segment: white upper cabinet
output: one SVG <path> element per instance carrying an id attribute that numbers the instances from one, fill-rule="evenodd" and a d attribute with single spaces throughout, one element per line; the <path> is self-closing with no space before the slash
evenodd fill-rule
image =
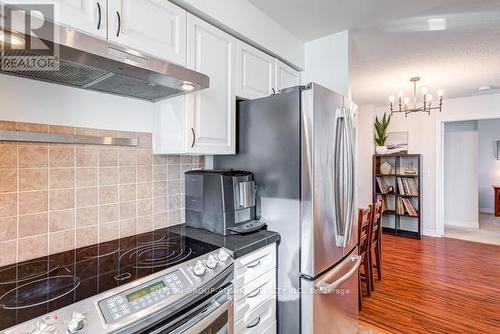
<path id="1" fill-rule="evenodd" d="M 108 39 L 118 44 L 147 53 L 159 58 L 166 59 L 184 66 L 186 65 L 186 11 L 165 0 L 108 0 L 109 24 Z"/>
<path id="2" fill-rule="evenodd" d="M 235 79 L 236 39 L 195 16 L 188 14 L 187 44 L 188 62 L 187 67 L 208 75 L 210 79 L 210 88 L 191 94 L 186 95 L 187 109 L 187 126 L 191 128 L 186 133 L 186 141 L 189 152 L 201 154 L 235 154 L 235 110 L 236 106 Z"/>
<path id="3" fill-rule="evenodd" d="M 292 68 L 281 61 L 277 59 L 275 59 L 276 90 L 280 90 L 286 88 L 296 86 L 301 84 L 301 80 L 300 73 Z"/>
<path id="4" fill-rule="evenodd" d="M 107 28 L 107 4 L 106 0 L 21 0 L 9 0 L 5 3 L 18 4 L 54 4 L 54 20 L 58 23 L 74 28 L 83 32 L 92 34 L 105 39 L 107 36 L 106 26 Z"/>
<path id="5" fill-rule="evenodd" d="M 252 99 L 258 98 L 270 95 L 275 85 L 275 81 L 274 58 L 263 52 L 239 40 L 237 41 L 236 56 L 236 95 L 241 98 Z"/>

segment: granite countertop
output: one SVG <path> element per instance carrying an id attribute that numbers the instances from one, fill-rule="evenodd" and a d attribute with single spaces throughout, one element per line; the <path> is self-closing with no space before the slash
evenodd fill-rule
<path id="1" fill-rule="evenodd" d="M 241 257 L 272 243 L 280 241 L 280 235 L 276 232 L 266 230 L 262 230 L 252 233 L 244 235 L 235 235 L 223 236 L 201 229 L 189 227 L 183 224 L 169 227 L 168 230 L 194 239 L 203 241 L 217 246 L 226 248 L 233 253 L 233 257 L 236 258 Z"/>

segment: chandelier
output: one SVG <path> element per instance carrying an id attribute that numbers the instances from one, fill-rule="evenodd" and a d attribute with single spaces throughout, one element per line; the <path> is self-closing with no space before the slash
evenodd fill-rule
<path id="1" fill-rule="evenodd" d="M 404 92 L 399 90 L 398 104 L 395 109 L 395 105 L 396 100 L 395 96 L 389 96 L 390 105 L 390 109 L 391 115 L 395 113 L 405 113 L 406 118 L 408 114 L 418 112 L 425 112 L 430 115 L 431 110 L 437 110 L 442 111 L 443 98 L 444 90 L 440 88 L 437 92 L 438 99 L 436 103 L 438 104 L 433 106 L 433 97 L 430 93 L 429 95 L 427 87 L 423 87 L 421 90 L 421 96 L 417 96 L 417 82 L 420 81 L 420 77 L 416 77 L 409 79 L 413 84 L 413 97 L 404 96 Z M 421 101 L 418 101 L 420 97 Z"/>

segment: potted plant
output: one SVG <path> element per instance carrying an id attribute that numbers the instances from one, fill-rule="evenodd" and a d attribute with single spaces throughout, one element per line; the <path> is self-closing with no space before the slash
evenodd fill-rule
<path id="1" fill-rule="evenodd" d="M 374 124 L 375 134 L 374 138 L 377 145 L 376 148 L 376 153 L 379 154 L 383 154 L 387 152 L 387 148 L 385 145 L 388 136 L 387 132 L 391 117 L 391 116 L 384 113 L 384 114 L 381 120 L 379 120 L 378 115 L 375 119 L 375 120 Z"/>

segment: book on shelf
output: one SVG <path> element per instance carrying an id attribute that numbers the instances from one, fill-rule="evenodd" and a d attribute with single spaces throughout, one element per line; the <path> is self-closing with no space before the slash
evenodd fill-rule
<path id="1" fill-rule="evenodd" d="M 388 188 L 389 188 L 386 182 L 384 177 L 376 177 L 376 179 L 379 189 L 381 193 L 386 194 L 388 193 Z"/>
<path id="2" fill-rule="evenodd" d="M 386 212 L 388 210 L 387 201 L 387 197 L 381 195 L 377 195 L 376 198 L 377 203 L 378 201 L 382 201 L 382 212 Z"/>
<path id="3" fill-rule="evenodd" d="M 418 187 L 416 182 L 413 178 L 403 177 L 398 177 L 397 180 L 399 192 L 400 195 L 411 196 L 418 196 Z"/>
<path id="4" fill-rule="evenodd" d="M 408 214 L 409 216 L 418 217 L 418 211 L 413 205 L 410 199 L 406 198 L 398 198 L 397 203 L 396 210 L 396 214 L 401 215 L 403 215 Z"/>

